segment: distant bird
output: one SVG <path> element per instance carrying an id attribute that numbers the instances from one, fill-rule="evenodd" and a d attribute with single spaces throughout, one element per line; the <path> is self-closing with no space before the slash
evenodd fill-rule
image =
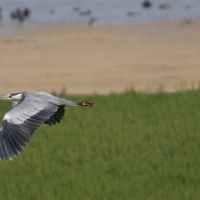
<path id="1" fill-rule="evenodd" d="M 78 13 L 83 16 L 87 16 L 91 14 L 93 12 L 89 9 L 85 10 L 87 11 L 82 11 Z"/>
<path id="2" fill-rule="evenodd" d="M 76 6 L 72 8 L 74 12 L 77 12 L 81 10 L 81 8 Z"/>
<path id="3" fill-rule="evenodd" d="M 188 5 L 184 6 L 185 11 L 186 10 L 189 10 L 193 9 L 193 6 L 191 5 Z"/>
<path id="4" fill-rule="evenodd" d="M 192 24 L 192 20 L 188 19 L 184 19 L 182 22 L 183 25 L 188 25 Z"/>
<path id="5" fill-rule="evenodd" d="M 133 17 L 131 16 L 136 16 L 140 14 L 139 12 L 128 11 L 126 14 L 128 15 L 126 16 Z"/>
<path id="6" fill-rule="evenodd" d="M 134 16 L 134 12 L 130 11 L 128 11 L 127 14 L 126 12 L 127 16 L 131 16 L 129 17 Z"/>
<path id="7" fill-rule="evenodd" d="M 96 17 L 91 17 L 89 20 L 88 25 L 92 27 L 96 26 L 96 23 L 95 23 L 97 19 Z"/>
<path id="8" fill-rule="evenodd" d="M 160 7 L 158 8 L 163 9 L 169 9 L 171 7 L 170 4 L 166 3 L 164 3 L 158 6 Z"/>
<path id="9" fill-rule="evenodd" d="M 4 159 L 5 160 L 10 159 L 11 161 L 14 156 L 17 157 L 29 142 L 35 130 L 39 128 L 40 125 L 44 123 L 50 125 L 60 123 L 60 121 L 64 115 L 66 105 L 73 106 L 93 106 L 95 104 L 87 101 L 79 102 L 75 102 L 71 101 L 61 98 L 55 96 L 44 92 L 36 92 L 30 91 L 28 92 L 14 93 L 4 96 L 0 96 L 0 100 L 8 100 L 12 102 L 13 109 L 5 114 L 2 125 L 0 129 L 0 160 Z"/>
<path id="10" fill-rule="evenodd" d="M 16 19 L 16 12 L 11 12 L 10 16 L 13 20 Z"/>
<path id="11" fill-rule="evenodd" d="M 149 1 L 147 0 L 143 2 L 142 5 L 144 8 L 148 8 L 152 7 L 152 3 Z"/>
<path id="12" fill-rule="evenodd" d="M 22 13 L 21 9 L 17 8 L 15 11 L 11 12 L 11 17 L 12 19 L 17 20 L 20 22 L 24 21 L 25 18 L 23 12 Z"/>
<path id="13" fill-rule="evenodd" d="M 24 8 L 23 13 L 24 17 L 26 18 L 30 17 L 30 9 L 28 8 Z"/>
<path id="14" fill-rule="evenodd" d="M 50 8 L 49 13 L 53 15 L 54 13 L 55 15 L 55 10 L 53 9 L 51 9 Z"/>

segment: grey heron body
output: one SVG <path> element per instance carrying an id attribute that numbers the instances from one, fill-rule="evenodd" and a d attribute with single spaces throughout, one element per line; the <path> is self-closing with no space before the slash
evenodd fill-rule
<path id="1" fill-rule="evenodd" d="M 40 125 L 44 123 L 50 125 L 54 124 L 59 123 L 64 115 L 65 111 L 64 107 L 67 105 L 72 106 L 94 106 L 94 104 L 87 101 L 79 102 L 75 102 L 71 101 L 61 98 L 55 96 L 44 92 L 37 92 L 29 91 L 31 92 L 14 93 L 4 96 L 0 96 L 0 99 L 4 100 L 8 100 L 12 101 L 12 105 L 13 109 L 6 113 L 3 120 L 2 126 L 0 129 L 0 161 L 3 159 L 7 160 L 17 156 L 21 153 L 22 150 L 30 140 L 35 130 L 39 128 Z"/>

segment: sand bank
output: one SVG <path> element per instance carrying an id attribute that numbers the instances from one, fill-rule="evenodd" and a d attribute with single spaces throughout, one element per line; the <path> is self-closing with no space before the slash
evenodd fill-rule
<path id="1" fill-rule="evenodd" d="M 97 27 L 91 28 L 84 26 L 74 26 L 65 24 L 45 26 L 37 30 L 14 36 L 0 36 L 0 94 L 4 94 L 12 92 L 31 90 L 52 92 L 53 91 L 60 91 L 64 86 L 68 94 L 90 94 L 94 92 L 102 94 L 107 94 L 111 92 L 120 92 L 133 87 L 138 91 L 145 91 L 148 89 L 153 91 L 162 85 L 165 91 L 172 92 L 185 83 L 189 88 L 197 86 L 200 79 L 200 21 L 194 21 L 189 24 L 187 20 L 185 23 L 181 22 L 161 23 L 145 25 L 119 26 Z"/>

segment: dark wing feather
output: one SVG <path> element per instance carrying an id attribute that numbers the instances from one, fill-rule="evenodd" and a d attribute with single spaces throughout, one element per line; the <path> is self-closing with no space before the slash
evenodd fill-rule
<path id="1" fill-rule="evenodd" d="M 57 110 L 50 118 L 43 122 L 46 124 L 52 125 L 53 123 L 55 126 L 56 123 L 60 123 L 60 120 L 61 122 L 63 115 L 64 117 L 65 110 L 65 106 L 61 105 L 59 105 Z"/>
<path id="2" fill-rule="evenodd" d="M 56 113 L 60 109 L 55 105 L 44 101 L 37 98 L 26 97 L 19 105 L 7 113 L 6 114 L 3 121 L 2 126 L 0 130 L 0 160 L 5 159 L 5 160 L 14 158 L 12 156 L 18 156 L 22 150 L 30 140 L 35 130 L 43 123 Z"/>

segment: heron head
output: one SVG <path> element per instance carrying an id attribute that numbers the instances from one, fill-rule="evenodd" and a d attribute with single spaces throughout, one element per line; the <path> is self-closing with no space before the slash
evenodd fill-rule
<path id="1" fill-rule="evenodd" d="M 11 93 L 13 94 L 9 94 L 4 96 L 0 96 L 0 100 L 5 100 L 12 101 L 17 100 L 21 100 L 22 96 L 22 93 Z"/>

